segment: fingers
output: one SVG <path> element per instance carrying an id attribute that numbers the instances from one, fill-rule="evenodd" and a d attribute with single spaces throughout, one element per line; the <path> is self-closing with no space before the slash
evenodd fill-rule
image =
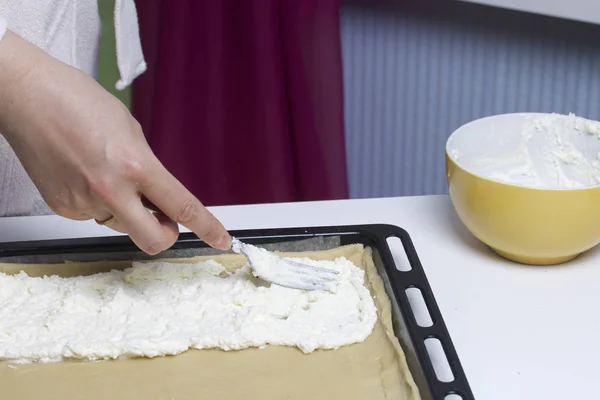
<path id="1" fill-rule="evenodd" d="M 176 241 L 178 237 L 178 227 L 176 223 L 164 215 L 154 214 L 144 208 L 139 197 L 133 195 L 133 198 L 126 203 L 113 208 L 114 212 L 114 219 L 105 225 L 113 229 L 128 234 L 134 243 L 142 250 L 150 255 L 154 255 L 171 247 Z"/>
<path id="2" fill-rule="evenodd" d="M 162 249 L 160 251 L 166 250 L 174 245 L 177 240 L 179 236 L 179 226 L 172 220 L 168 217 L 164 215 L 154 213 L 150 213 L 158 222 L 162 229 L 165 238 L 165 242 L 166 246 Z"/>
<path id="3" fill-rule="evenodd" d="M 201 202 L 161 165 L 157 163 L 150 175 L 154 178 L 143 187 L 143 193 L 148 200 L 174 221 L 186 227 L 212 247 L 223 250 L 228 250 L 232 244 L 230 236 L 219 220 L 203 206 Z"/>
<path id="4" fill-rule="evenodd" d="M 229 249 L 231 245 L 231 237 L 221 223 L 203 206 L 201 202 L 164 168 L 157 158 L 153 158 L 142 171 L 134 169 L 132 175 L 128 177 L 130 181 L 136 182 L 133 192 L 122 186 L 119 190 L 105 191 L 99 191 L 98 195 L 106 210 L 100 214 L 108 213 L 103 220 L 95 216 L 99 222 L 116 231 L 128 234 L 138 247 L 149 254 L 154 255 L 172 246 L 178 238 L 178 224 L 185 226 L 212 247 L 223 250 Z M 160 210 L 163 215 L 151 212 L 144 207 Z"/>

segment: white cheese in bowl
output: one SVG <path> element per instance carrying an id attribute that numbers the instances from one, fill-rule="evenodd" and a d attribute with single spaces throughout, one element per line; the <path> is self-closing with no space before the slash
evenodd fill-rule
<path id="1" fill-rule="evenodd" d="M 541 189 L 577 189 L 593 187 L 600 185 L 600 122 L 587 119 L 573 115 L 525 113 L 527 114 L 509 114 L 481 119 L 466 125 L 449 139 L 449 154 L 461 167 L 480 176 L 504 183 Z"/>

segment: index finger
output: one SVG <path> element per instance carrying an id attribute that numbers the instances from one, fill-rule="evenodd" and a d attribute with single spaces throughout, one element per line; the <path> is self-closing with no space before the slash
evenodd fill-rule
<path id="1" fill-rule="evenodd" d="M 143 195 L 163 213 L 173 220 L 189 229 L 212 247 L 222 250 L 228 250 L 231 245 L 230 235 L 221 223 L 192 193 L 161 165 L 156 171 L 150 171 L 152 178 L 141 190 Z"/>

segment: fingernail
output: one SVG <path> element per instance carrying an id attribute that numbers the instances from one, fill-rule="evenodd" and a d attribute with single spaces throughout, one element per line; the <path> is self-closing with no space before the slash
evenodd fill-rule
<path id="1" fill-rule="evenodd" d="M 215 248 L 216 248 L 220 250 L 229 250 L 231 247 L 231 239 L 229 235 L 225 236 L 224 236 L 215 244 Z"/>

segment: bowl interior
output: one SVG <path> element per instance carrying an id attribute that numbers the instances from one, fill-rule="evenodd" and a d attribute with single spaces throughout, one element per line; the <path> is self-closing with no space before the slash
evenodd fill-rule
<path id="1" fill-rule="evenodd" d="M 569 115 L 529 113 L 498 115 L 476 120 L 461 127 L 452 134 L 447 142 L 446 151 L 458 166 L 475 175 L 508 184 L 540 189 L 579 189 L 600 186 L 600 123 Z"/>

